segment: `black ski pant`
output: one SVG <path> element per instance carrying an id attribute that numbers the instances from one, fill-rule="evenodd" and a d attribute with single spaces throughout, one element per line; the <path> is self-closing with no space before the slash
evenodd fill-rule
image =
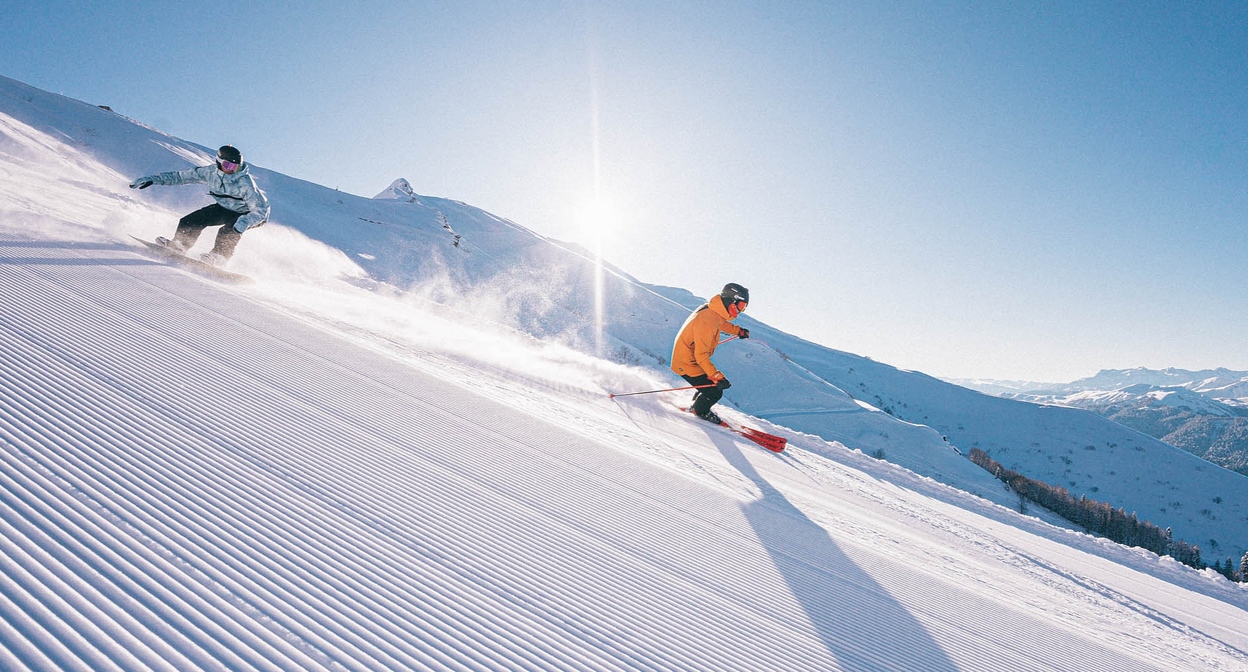
<path id="1" fill-rule="evenodd" d="M 215 203 L 185 215 L 179 222 L 174 238 L 188 251 L 195 243 L 204 229 L 210 226 L 222 226 L 217 234 L 212 252 L 219 254 L 228 259 L 232 256 L 234 250 L 242 235 L 232 226 L 244 214 L 235 212 Z"/>
<path id="2" fill-rule="evenodd" d="M 705 375 L 693 376 L 683 375 L 682 377 L 693 386 L 712 385 L 698 390 L 694 394 L 691 410 L 698 415 L 704 415 L 707 411 L 723 397 L 723 390 L 719 389 L 709 377 Z"/>

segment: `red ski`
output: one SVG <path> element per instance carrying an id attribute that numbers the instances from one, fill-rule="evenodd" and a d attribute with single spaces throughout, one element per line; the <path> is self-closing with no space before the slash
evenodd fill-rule
<path id="1" fill-rule="evenodd" d="M 733 426 L 721 421 L 721 423 L 732 431 L 739 434 L 761 446 L 773 452 L 783 452 L 788 443 L 786 438 L 761 431 L 754 428 L 743 426 Z"/>
<path id="2" fill-rule="evenodd" d="M 786 438 L 761 431 L 750 427 L 731 424 L 721 418 L 719 424 L 733 432 L 773 452 L 782 452 L 788 443 Z M 691 414 L 692 409 L 682 409 Z"/>

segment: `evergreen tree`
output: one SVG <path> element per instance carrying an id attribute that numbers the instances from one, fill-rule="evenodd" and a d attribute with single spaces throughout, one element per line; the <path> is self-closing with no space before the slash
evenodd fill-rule
<path id="1" fill-rule="evenodd" d="M 971 461 L 992 474 L 1006 485 L 1007 491 L 1015 492 L 1020 498 L 1020 511 L 1026 512 L 1027 502 L 1034 502 L 1081 526 L 1087 531 L 1127 545 L 1143 547 L 1160 555 L 1171 555 L 1181 562 L 1200 569 L 1198 548 L 1181 541 L 1175 544 L 1170 528 L 1163 530 L 1148 521 L 1141 521 L 1134 512 L 1128 514 L 1120 507 L 1116 509 L 1108 503 L 1089 499 L 1083 494 L 1077 499 L 1064 488 L 1030 479 L 1019 473 L 1004 467 L 979 448 L 974 448 L 967 454 Z"/>
<path id="2" fill-rule="evenodd" d="M 1248 582 L 1248 552 L 1245 553 L 1240 563 L 1239 578 L 1241 582 Z"/>

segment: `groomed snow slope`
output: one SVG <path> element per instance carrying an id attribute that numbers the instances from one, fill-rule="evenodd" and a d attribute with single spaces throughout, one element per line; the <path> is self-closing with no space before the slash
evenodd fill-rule
<path id="1" fill-rule="evenodd" d="M 358 331 L 383 334 L 380 339 L 460 350 L 479 367 L 484 359 L 509 366 L 518 359 L 507 349 L 453 326 L 456 321 L 510 327 L 548 343 L 565 344 L 649 369 L 644 378 L 597 375 L 601 360 L 584 359 L 563 377 L 587 381 L 598 392 L 666 387 L 680 382 L 666 367 L 673 335 L 690 310 L 706 299 L 683 289 L 650 286 L 606 264 L 600 292 L 593 256 L 543 237 L 518 224 L 458 201 L 401 192 L 402 198 L 361 198 L 251 165 L 273 205 L 274 221 L 248 234 L 229 268 L 261 278 L 257 288 L 276 304 Z M 1248 546 L 1248 479 L 1091 413 L 996 399 L 791 336 L 756 318 L 766 313 L 767 297 L 755 296 L 757 309 L 738 319 L 754 336 L 719 349 L 715 359 L 735 383 L 721 404 L 876 455 L 914 472 L 1012 508 L 1018 498 L 958 452 L 980 447 L 1010 469 L 1137 514 L 1140 519 L 1173 530 L 1174 539 L 1198 543 L 1208 561 L 1239 558 Z M 0 232 L 55 234 L 63 239 L 119 241 L 168 235 L 179 217 L 210 202 L 201 184 L 134 191 L 125 187 L 137 175 L 211 163 L 212 149 L 165 134 L 113 112 L 0 77 Z M 423 313 L 435 305 L 452 326 L 437 333 Z M 371 292 L 336 298 L 343 277 Z M 595 296 L 602 296 L 602 329 L 595 326 Z M 213 237 L 210 230 L 193 252 L 207 251 Z"/>
<path id="2" fill-rule="evenodd" d="M 260 290 L 224 288 L 148 258 L 123 243 L 0 235 L 0 669 L 1229 670 L 1248 667 L 1247 603 L 1242 587 L 1158 558 L 1051 526 L 821 440 L 789 433 L 792 447 L 782 456 L 673 412 L 660 401 L 613 402 L 557 375 L 539 379 L 460 358 L 391 347 L 269 305 Z"/>

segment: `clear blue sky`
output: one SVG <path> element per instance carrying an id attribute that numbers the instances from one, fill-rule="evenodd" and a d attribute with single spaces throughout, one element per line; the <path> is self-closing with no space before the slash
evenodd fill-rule
<path id="1" fill-rule="evenodd" d="M 91 3 L 42 1 L 5 8 L 0 74 L 114 110 L 175 135 L 209 146 L 231 141 L 259 166 L 368 197 L 404 176 L 420 193 L 463 200 L 552 237 L 589 244 L 583 214 L 597 184 L 616 216 L 605 257 L 642 280 L 710 294 L 730 280 L 751 287 L 753 316 L 822 344 L 936 375 L 1062 381 L 1126 366 L 1248 369 L 1248 270 L 1248 2 L 615 2 Z"/>

